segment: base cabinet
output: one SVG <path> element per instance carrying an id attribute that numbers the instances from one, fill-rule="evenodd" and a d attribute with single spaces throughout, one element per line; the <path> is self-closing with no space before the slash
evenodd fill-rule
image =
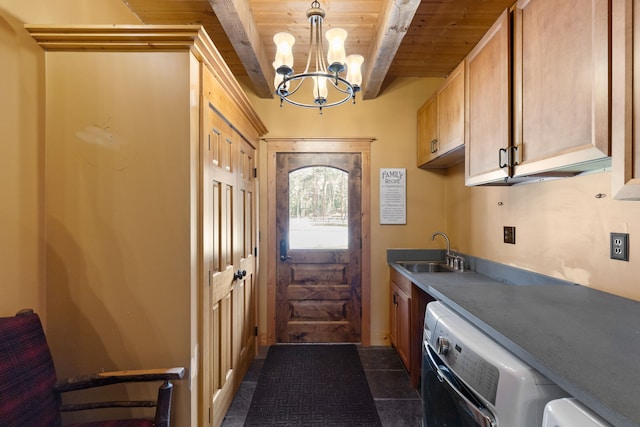
<path id="1" fill-rule="evenodd" d="M 410 290 L 405 289 L 406 283 L 398 284 L 392 280 L 391 287 L 392 294 L 391 297 L 392 304 L 391 311 L 391 342 L 403 363 L 408 370 L 410 369 L 410 331 L 411 307 Z"/>
<path id="2" fill-rule="evenodd" d="M 425 306 L 434 299 L 393 268 L 390 271 L 391 307 L 391 322 L 390 327 L 391 342 L 408 372 L 410 379 L 410 385 L 416 389 L 420 383 L 422 356 L 422 342 Z"/>

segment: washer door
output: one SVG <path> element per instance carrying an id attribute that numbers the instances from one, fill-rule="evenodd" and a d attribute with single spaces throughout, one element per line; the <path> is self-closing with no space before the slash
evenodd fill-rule
<path id="1" fill-rule="evenodd" d="M 423 421 L 423 427 L 497 427 L 497 422 L 495 416 L 481 402 L 445 365 L 435 351 L 428 343 L 423 342 L 422 379 Z"/>

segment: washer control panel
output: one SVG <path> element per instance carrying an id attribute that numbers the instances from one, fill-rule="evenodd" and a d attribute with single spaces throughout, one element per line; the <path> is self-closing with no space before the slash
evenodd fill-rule
<path id="1" fill-rule="evenodd" d="M 469 344 L 481 345 L 484 341 L 489 339 L 474 327 L 453 313 L 443 306 L 429 304 L 425 318 L 425 340 L 429 341 L 432 346 L 451 371 L 469 387 L 489 402 L 495 405 L 500 373 L 499 369 L 479 355 Z"/>

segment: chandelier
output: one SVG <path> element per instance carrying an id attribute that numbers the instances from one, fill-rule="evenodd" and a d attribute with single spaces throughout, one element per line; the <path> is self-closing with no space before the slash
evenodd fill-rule
<path id="1" fill-rule="evenodd" d="M 285 32 L 278 33 L 273 37 L 277 50 L 273 65 L 276 71 L 276 76 L 274 82 L 275 94 L 279 96 L 281 108 L 284 102 L 300 107 L 311 108 L 319 108 L 320 114 L 324 108 L 340 105 L 351 99 L 355 105 L 355 95 L 359 90 L 362 79 L 361 68 L 364 58 L 360 55 L 345 55 L 344 42 L 347 37 L 346 30 L 339 28 L 332 28 L 326 32 L 326 37 L 329 43 L 327 57 L 325 61 L 322 32 L 322 26 L 325 14 L 318 1 L 314 0 L 306 14 L 310 23 L 310 36 L 306 67 L 302 73 L 295 74 L 293 68 L 293 60 L 292 47 L 295 42 L 294 36 Z M 342 74 L 346 71 L 346 76 L 342 78 Z M 302 87 L 307 88 L 298 93 Z"/>

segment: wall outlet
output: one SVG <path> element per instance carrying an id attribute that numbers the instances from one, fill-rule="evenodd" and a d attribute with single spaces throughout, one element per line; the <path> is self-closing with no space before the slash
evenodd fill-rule
<path id="1" fill-rule="evenodd" d="M 610 233 L 610 258 L 613 259 L 625 261 L 629 261 L 629 233 Z"/>
<path id="2" fill-rule="evenodd" d="M 504 233 L 503 231 L 504 235 L 503 237 L 504 239 L 504 243 L 515 244 L 516 233 L 516 229 L 515 226 L 505 226 L 503 227 Z"/>

